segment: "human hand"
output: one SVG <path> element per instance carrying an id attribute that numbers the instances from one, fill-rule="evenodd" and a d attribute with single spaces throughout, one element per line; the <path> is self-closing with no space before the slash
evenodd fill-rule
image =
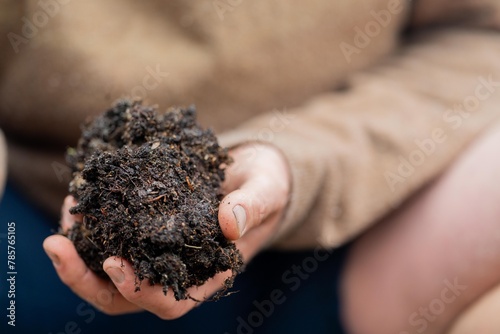
<path id="1" fill-rule="evenodd" d="M 233 240 L 243 256 L 243 261 L 247 262 L 268 243 L 282 216 L 288 200 L 290 188 L 290 178 L 287 162 L 278 150 L 269 145 L 257 144 L 238 147 L 230 152 L 234 162 L 226 169 L 226 180 L 223 185 L 223 190 L 226 195 L 219 206 L 219 224 L 226 238 Z M 55 235 L 47 238 L 44 242 L 43 247 L 51 259 L 60 278 L 67 285 L 79 296 L 107 314 L 121 314 L 145 310 L 149 311 L 164 319 L 175 319 L 187 313 L 199 303 L 192 299 L 176 301 L 171 290 L 165 296 L 160 285 L 143 284 L 140 291 L 135 292 L 136 278 L 131 264 L 125 260 L 117 257 L 109 257 L 103 264 L 103 268 L 110 277 L 114 284 L 99 277 L 87 267 L 76 251 L 72 241 L 61 235 Z M 203 301 L 223 287 L 225 280 L 233 274 L 229 270 L 216 275 L 201 286 L 188 288 L 188 292 L 193 299 Z M 69 195 L 65 200 L 62 208 L 61 227 L 66 232 L 77 221 L 81 221 L 80 217 L 75 217 L 69 213 L 69 208 L 77 203 Z"/>

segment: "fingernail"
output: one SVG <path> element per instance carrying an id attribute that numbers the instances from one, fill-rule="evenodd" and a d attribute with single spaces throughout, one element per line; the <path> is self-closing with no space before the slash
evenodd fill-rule
<path id="1" fill-rule="evenodd" d="M 112 281 L 118 284 L 122 283 L 124 281 L 125 277 L 124 273 L 121 268 L 115 267 L 109 267 L 106 271 L 107 275 L 112 279 Z"/>
<path id="2" fill-rule="evenodd" d="M 239 233 L 240 237 L 242 236 L 245 231 L 246 223 L 246 213 L 244 208 L 240 205 L 236 205 L 232 210 L 238 225 Z"/>
<path id="3" fill-rule="evenodd" d="M 60 262 L 60 260 L 58 256 L 52 253 L 48 252 L 47 253 L 48 257 L 50 258 L 54 266 L 59 266 Z"/>

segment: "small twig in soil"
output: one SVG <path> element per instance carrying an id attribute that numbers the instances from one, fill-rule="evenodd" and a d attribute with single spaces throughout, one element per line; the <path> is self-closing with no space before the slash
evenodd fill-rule
<path id="1" fill-rule="evenodd" d="M 186 178 L 185 177 L 188 186 L 191 191 L 195 190 L 194 189 L 194 188 L 189 177 L 187 175 Z"/>
<path id="2" fill-rule="evenodd" d="M 201 249 L 203 248 L 199 246 L 187 245 L 189 244 L 184 244 L 185 247 L 196 249 Z"/>
<path id="3" fill-rule="evenodd" d="M 87 238 L 86 236 L 87 240 L 89 240 L 97 249 L 101 250 L 101 249 L 91 238 L 87 236 Z"/>
<path id="4" fill-rule="evenodd" d="M 160 195 L 152 199 L 147 200 L 148 203 L 154 202 L 159 200 L 167 195 L 168 194 L 163 194 L 161 195 Z"/>

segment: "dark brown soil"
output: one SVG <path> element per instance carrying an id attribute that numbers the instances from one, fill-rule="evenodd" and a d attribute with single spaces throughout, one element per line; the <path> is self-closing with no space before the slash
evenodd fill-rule
<path id="1" fill-rule="evenodd" d="M 140 102 L 123 100 L 84 127 L 76 149 L 68 150 L 67 159 L 74 172 L 69 191 L 79 203 L 69 211 L 74 214 L 83 214 L 83 222 L 75 224 L 67 235 L 73 242 L 78 252 L 88 266 L 102 277 L 107 277 L 102 268 L 103 261 L 110 256 L 119 256 L 125 258 L 134 266 L 138 291 L 143 280 L 162 285 L 165 295 L 170 286 L 177 300 L 190 298 L 186 288 L 201 285 L 217 273 L 232 269 L 233 275 L 226 283 L 226 287 L 232 286 L 234 276 L 241 270 L 242 262 L 240 254 L 233 244 L 224 237 L 218 223 L 218 207 L 221 197 L 221 183 L 224 179 L 224 168 L 230 161 L 226 150 L 220 147 L 213 133 L 197 126 L 194 106 L 184 109 L 171 109 L 164 113 L 157 113 L 154 107 L 143 106 Z"/>

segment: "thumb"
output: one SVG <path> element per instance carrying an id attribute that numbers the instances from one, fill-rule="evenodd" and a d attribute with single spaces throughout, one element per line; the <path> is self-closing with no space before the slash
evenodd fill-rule
<path id="1" fill-rule="evenodd" d="M 252 228 L 261 224 L 269 217 L 276 213 L 280 213 L 284 208 L 288 200 L 289 186 L 288 166 L 279 152 L 275 149 L 266 145 L 251 163 L 247 164 L 245 168 L 238 168 L 234 170 L 228 169 L 228 173 L 232 173 L 230 180 L 237 180 L 238 184 L 235 188 L 239 185 L 239 188 L 229 193 L 221 202 L 219 209 L 219 222 L 224 235 L 231 240 L 237 240 Z M 236 161 L 241 151 L 232 155 Z"/>

